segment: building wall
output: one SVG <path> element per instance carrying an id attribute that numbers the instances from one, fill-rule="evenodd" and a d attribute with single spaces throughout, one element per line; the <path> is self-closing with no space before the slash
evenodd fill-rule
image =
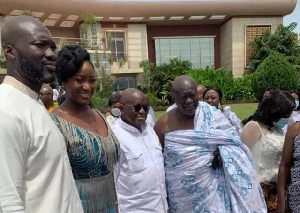
<path id="1" fill-rule="evenodd" d="M 56 37 L 71 38 L 80 38 L 79 30 L 80 29 L 76 27 L 72 28 L 55 27 L 47 27 L 51 33 L 52 37 Z"/>
<path id="2" fill-rule="evenodd" d="M 215 66 L 216 68 L 220 67 L 220 26 L 218 25 L 174 25 L 170 26 L 147 26 L 148 42 L 148 48 L 149 60 L 153 62 L 155 62 L 155 43 L 154 38 L 157 37 L 168 37 L 183 36 L 181 37 L 188 36 L 215 36 L 214 42 L 215 48 L 214 46 L 215 60 Z"/>
<path id="3" fill-rule="evenodd" d="M 129 69 L 134 68 L 132 69 L 140 68 L 139 63 L 143 60 L 149 59 L 148 58 L 147 37 L 147 29 L 145 24 L 130 24 L 128 25 L 127 36 L 127 45 L 128 63 L 128 67 Z"/>
<path id="4" fill-rule="evenodd" d="M 220 37 L 221 45 L 220 43 L 221 49 L 221 61 L 220 65 L 228 68 L 232 70 L 234 77 L 241 77 L 245 73 L 246 67 L 246 27 L 250 25 L 254 26 L 267 25 L 271 25 L 271 33 L 275 32 L 277 26 L 283 22 L 283 17 L 255 17 L 251 18 L 237 17 L 238 18 L 233 18 L 228 21 L 221 26 L 221 39 Z"/>

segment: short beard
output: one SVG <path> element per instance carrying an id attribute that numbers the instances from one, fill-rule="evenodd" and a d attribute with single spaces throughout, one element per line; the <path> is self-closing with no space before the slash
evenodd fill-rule
<path id="1" fill-rule="evenodd" d="M 41 63 L 39 67 L 37 64 L 33 63 L 31 59 L 19 53 L 18 58 L 20 65 L 21 71 L 20 75 L 29 80 L 40 84 L 46 83 L 50 83 L 54 81 L 55 77 L 49 73 L 46 73 L 43 68 L 42 64 Z"/>

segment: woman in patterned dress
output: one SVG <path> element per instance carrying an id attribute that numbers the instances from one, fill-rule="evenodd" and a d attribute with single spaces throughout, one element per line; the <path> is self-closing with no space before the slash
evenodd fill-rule
<path id="1" fill-rule="evenodd" d="M 279 169 L 278 182 L 278 213 L 282 213 L 289 212 L 290 208 L 294 213 L 300 212 L 300 122 L 298 121 L 289 127 L 286 136 L 284 144 L 282 159 Z M 285 201 L 288 200 L 288 203 Z"/>
<path id="2" fill-rule="evenodd" d="M 230 123 L 236 130 L 239 135 L 240 135 L 242 130 L 241 126 L 241 122 L 234 112 L 232 112 L 230 107 L 228 106 L 227 106 L 223 108 L 222 106 L 222 102 L 223 94 L 220 88 L 216 87 L 208 87 L 203 94 L 204 100 L 206 102 L 212 106 L 214 106 L 221 110 L 221 111 Z"/>
<path id="3" fill-rule="evenodd" d="M 119 145 L 111 130 L 105 121 L 104 117 L 98 110 L 93 109 L 89 106 L 96 87 L 96 78 L 94 68 L 91 62 L 89 53 L 84 49 L 76 45 L 67 45 L 58 53 L 57 71 L 58 79 L 64 86 L 66 93 L 66 98 L 62 105 L 52 114 L 53 119 L 59 127 L 65 138 L 67 145 L 70 163 L 79 194 L 85 213 L 114 213 L 118 212 L 117 201 L 113 174 L 114 166 L 118 159 L 119 151 Z"/>
<path id="4" fill-rule="evenodd" d="M 293 98 L 288 92 L 280 90 L 276 90 L 260 104 L 253 116 L 253 120 L 247 123 L 244 127 L 241 134 L 241 140 L 248 146 L 252 153 L 259 181 L 263 190 L 269 213 L 273 213 L 277 212 L 277 180 L 279 166 L 281 159 L 285 135 L 282 129 L 288 122 L 288 120 L 295 106 L 295 103 Z"/>

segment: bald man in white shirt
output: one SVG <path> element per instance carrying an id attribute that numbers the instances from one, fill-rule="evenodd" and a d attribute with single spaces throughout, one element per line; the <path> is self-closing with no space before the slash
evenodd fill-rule
<path id="1" fill-rule="evenodd" d="M 135 89 L 127 89 L 121 93 L 121 117 L 113 127 L 113 131 L 118 139 L 121 147 L 121 154 L 120 159 L 116 166 L 115 173 L 116 187 L 119 203 L 120 213 L 167 213 L 168 208 L 166 198 L 164 163 L 162 149 L 157 136 L 152 127 L 146 123 L 146 120 L 149 109 L 147 98 L 143 93 Z"/>

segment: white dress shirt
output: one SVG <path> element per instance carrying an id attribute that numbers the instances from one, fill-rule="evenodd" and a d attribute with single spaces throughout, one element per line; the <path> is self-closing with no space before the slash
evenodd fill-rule
<path id="1" fill-rule="evenodd" d="M 116 188 L 119 202 L 120 213 L 166 213 L 168 209 L 166 199 L 165 177 L 164 166 L 164 161 L 161 147 L 157 136 L 153 129 L 148 124 L 142 133 L 135 128 L 122 121 L 122 119 L 119 119 L 113 127 L 113 131 L 120 143 L 121 153 L 120 159 L 116 166 L 115 171 Z"/>
<path id="2" fill-rule="evenodd" d="M 152 127 L 153 129 L 155 125 L 157 120 L 156 115 L 154 110 L 150 105 L 148 114 L 147 116 L 146 123 Z"/>
<path id="3" fill-rule="evenodd" d="M 6 76 L 3 82 L 0 86 L 0 189 L 0 212 L 29 213 L 82 213 L 83 211 L 73 177 L 63 137 L 40 100 L 38 101 L 38 94 L 12 77 Z"/>

